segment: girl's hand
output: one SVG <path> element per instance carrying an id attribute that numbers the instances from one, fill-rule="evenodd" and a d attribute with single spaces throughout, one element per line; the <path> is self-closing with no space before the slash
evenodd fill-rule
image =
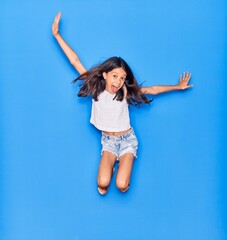
<path id="1" fill-rule="evenodd" d="M 52 32 L 55 37 L 59 34 L 59 23 L 61 15 L 61 12 L 58 12 L 57 16 L 56 16 L 54 21 L 52 25 Z"/>
<path id="2" fill-rule="evenodd" d="M 190 84 L 188 84 L 192 74 L 188 72 L 184 72 L 184 73 L 180 75 L 180 82 L 178 84 L 180 90 L 184 90 L 188 88 L 190 88 L 194 85 Z"/>

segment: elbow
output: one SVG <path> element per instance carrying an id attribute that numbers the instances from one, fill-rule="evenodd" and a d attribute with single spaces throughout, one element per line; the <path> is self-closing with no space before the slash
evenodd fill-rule
<path id="1" fill-rule="evenodd" d="M 157 88 L 155 87 L 151 87 L 149 90 L 149 94 L 156 95 L 159 93 Z"/>

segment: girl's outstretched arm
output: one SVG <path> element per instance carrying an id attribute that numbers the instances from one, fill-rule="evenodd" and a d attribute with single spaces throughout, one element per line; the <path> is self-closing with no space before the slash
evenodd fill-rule
<path id="1" fill-rule="evenodd" d="M 87 71 L 85 67 L 84 67 L 80 61 L 79 57 L 78 56 L 64 40 L 59 33 L 59 23 L 61 15 L 61 14 L 59 11 L 52 25 L 52 32 L 54 36 L 58 42 L 64 53 L 65 53 L 68 58 L 70 62 L 75 68 L 78 71 L 80 75 L 86 72 Z"/>
<path id="2" fill-rule="evenodd" d="M 178 84 L 170 86 L 164 85 L 155 86 L 145 87 L 141 87 L 141 90 L 143 94 L 149 94 L 156 95 L 161 93 L 168 92 L 176 90 L 184 90 L 188 88 L 191 88 L 192 86 L 193 85 L 189 84 L 189 81 L 191 77 L 191 73 L 185 72 L 184 74 L 180 75 L 180 80 Z"/>

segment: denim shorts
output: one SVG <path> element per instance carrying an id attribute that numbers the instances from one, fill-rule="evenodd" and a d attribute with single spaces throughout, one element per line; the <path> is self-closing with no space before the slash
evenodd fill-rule
<path id="1" fill-rule="evenodd" d="M 117 136 L 110 136 L 102 132 L 101 145 L 102 143 L 102 152 L 105 151 L 111 152 L 117 156 L 117 161 L 123 155 L 127 153 L 132 153 L 134 157 L 138 157 L 136 155 L 138 147 L 138 142 L 133 130 L 132 128 L 130 131 L 123 135 Z"/>

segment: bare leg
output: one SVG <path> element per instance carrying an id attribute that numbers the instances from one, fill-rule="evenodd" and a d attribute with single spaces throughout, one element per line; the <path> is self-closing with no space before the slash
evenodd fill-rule
<path id="1" fill-rule="evenodd" d="M 129 187 L 131 174 L 134 158 L 133 154 L 131 153 L 127 153 L 120 157 L 119 167 L 116 179 L 116 184 L 120 191 L 125 192 L 127 191 Z"/>
<path id="2" fill-rule="evenodd" d="M 97 182 L 98 182 L 98 189 L 99 193 L 103 195 L 107 193 L 108 187 L 110 183 L 111 178 L 113 173 L 113 167 L 116 160 L 116 155 L 107 151 L 103 151 L 102 156 L 99 167 Z"/>

